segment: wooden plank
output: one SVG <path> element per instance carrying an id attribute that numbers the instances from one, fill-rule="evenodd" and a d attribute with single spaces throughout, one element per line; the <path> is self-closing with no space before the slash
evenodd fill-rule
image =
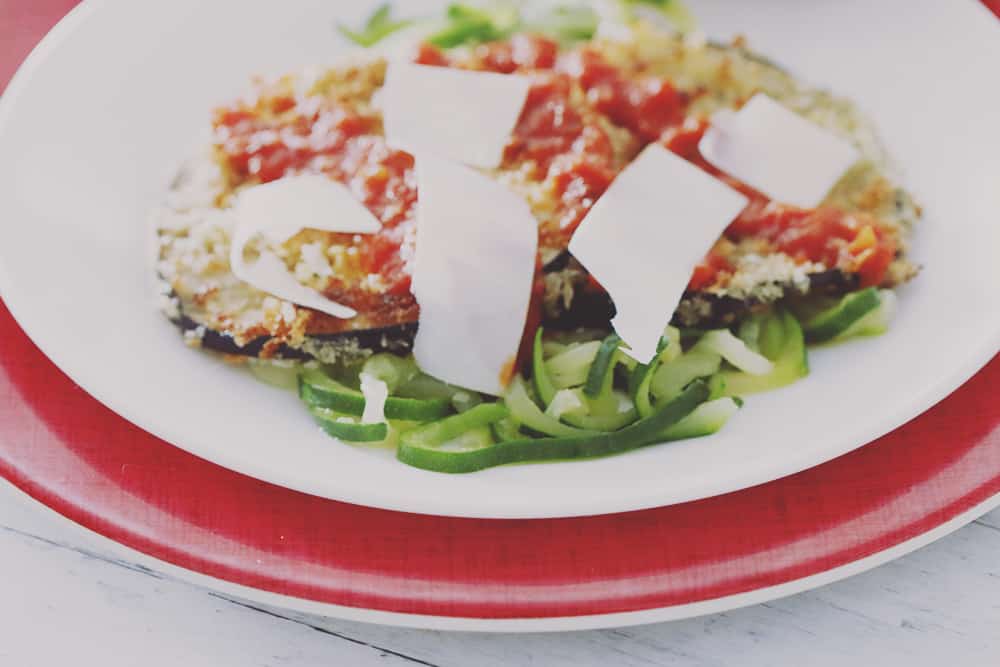
<path id="1" fill-rule="evenodd" d="M 851 660 L 866 663 L 904 661 L 917 667 L 946 661 L 961 665 L 987 664 L 1000 650 L 1000 510 L 917 553 L 840 583 L 772 603 L 696 619 L 627 629 L 542 635 L 480 635 L 400 629 L 339 621 L 269 609 L 258 611 L 109 558 L 77 528 L 33 506 L 13 501 L 4 493 L 0 505 L 0 564 L 19 575 L 0 583 L 0 595 L 20 605 L 0 605 L 0 627 L 17 629 L 30 638 L 0 642 L 0 664 L 34 664 L 5 658 L 28 658 L 33 644 L 44 644 L 51 628 L 79 627 L 65 643 L 68 653 L 54 643 L 43 655 L 100 658 L 104 667 L 136 664 L 130 660 L 151 645 L 163 648 L 162 664 L 201 664 L 193 656 L 212 655 L 216 665 L 284 664 L 263 655 L 282 656 L 295 665 L 421 664 L 490 667 L 505 665 L 585 666 L 592 665 L 742 665 L 838 665 Z"/>
<path id="2" fill-rule="evenodd" d="M 5 489 L 0 494 L 0 630 L 0 666 L 25 667 L 78 664 L 108 667 L 158 666 L 215 667 L 277 667 L 281 665 L 328 667 L 335 665 L 397 667 L 433 664 L 360 639 L 337 634 L 334 628 L 316 627 L 300 620 L 284 618 L 233 603 L 194 586 L 172 580 L 102 552 L 96 540 L 75 525 L 13 497 Z"/>

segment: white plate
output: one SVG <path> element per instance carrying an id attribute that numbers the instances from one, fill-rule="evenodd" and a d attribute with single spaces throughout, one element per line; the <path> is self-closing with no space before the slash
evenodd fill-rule
<path id="1" fill-rule="evenodd" d="M 20 323 L 46 354 L 84 388 L 126 418 L 194 454 L 258 478 L 325 497 L 413 512 L 490 517 L 551 517 L 612 512 L 669 504 L 731 491 L 793 473 L 852 450 L 920 413 L 962 383 L 1000 348 L 1000 86 L 996 85 L 996 63 L 1000 62 L 1000 26 L 975 0 L 808 3 L 774 0 L 740 3 L 712 0 L 691 3 L 712 36 L 746 33 L 757 48 L 807 79 L 852 96 L 873 117 L 927 214 L 913 251 L 927 269 L 901 292 L 899 315 L 889 335 L 811 353 L 812 375 L 792 388 L 753 398 L 721 434 L 711 438 L 650 448 L 619 457 L 583 462 L 507 467 L 459 477 L 417 471 L 394 461 L 388 452 L 336 444 L 318 431 L 295 398 L 255 382 L 243 371 L 189 350 L 153 306 L 145 215 L 160 197 L 173 170 L 206 126 L 211 108 L 239 94 L 252 73 L 273 74 L 335 59 L 344 47 L 332 28 L 336 19 L 359 20 L 375 2 L 356 2 L 347 11 L 326 0 L 272 2 L 177 0 L 169 3 L 117 0 L 87 3 L 60 24 L 26 62 L 0 103 L 0 293 Z M 407 12 L 441 5 L 430 1 L 406 3 Z"/>

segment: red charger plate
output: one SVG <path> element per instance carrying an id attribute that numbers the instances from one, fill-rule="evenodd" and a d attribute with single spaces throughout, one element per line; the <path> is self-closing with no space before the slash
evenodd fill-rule
<path id="1" fill-rule="evenodd" d="M 68 518 L 127 547 L 184 570 L 184 576 L 255 599 L 338 616 L 425 626 L 488 629 L 587 627 L 671 618 L 761 601 L 848 575 L 927 542 L 1000 503 L 1000 408 L 991 390 L 1000 382 L 1000 356 L 954 394 L 917 419 L 855 452 L 804 472 L 751 489 L 686 504 L 622 514 L 547 520 L 477 520 L 399 513 L 326 500 L 251 479 L 192 456 L 144 432 L 95 401 L 44 357 L 0 304 L 0 473 L 24 492 Z"/>
<path id="2" fill-rule="evenodd" d="M 888 560 L 945 534 L 1000 503 L 1000 407 L 990 391 L 1000 383 L 1000 358 L 996 357 L 967 384 L 925 414 L 864 448 L 802 473 L 739 492 L 675 506 L 615 515 L 547 520 L 474 520 L 391 512 L 320 499 L 245 477 L 187 454 L 122 419 L 81 390 L 34 346 L 0 303 L 0 474 L 28 495 L 71 520 L 131 550 L 131 558 L 243 597 L 333 616 L 428 627 L 487 630 L 540 630 L 608 626 L 676 618 L 758 602 L 826 583 Z M 35 33 L 25 47 L 73 3 L 58 0 L 24 4 L 17 28 Z M 10 59 L 24 54 L 0 54 L 2 74 L 10 75 Z M 0 43 L 16 27 L 0 20 Z"/>

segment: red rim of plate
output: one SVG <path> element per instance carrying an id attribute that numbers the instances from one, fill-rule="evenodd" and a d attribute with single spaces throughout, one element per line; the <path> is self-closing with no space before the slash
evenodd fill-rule
<path id="1" fill-rule="evenodd" d="M 0 474 L 30 496 L 86 528 L 163 562 L 231 584 L 316 605 L 336 616 L 338 609 L 371 612 L 457 619 L 548 619 L 587 617 L 693 605 L 799 581 L 884 552 L 938 528 L 1000 495 L 1000 409 L 990 389 L 1000 383 L 1000 357 L 995 359 L 963 387 L 922 416 L 861 449 L 810 470 L 751 489 L 681 505 L 614 515 L 546 520 L 480 520 L 397 513 L 321 499 L 255 480 L 196 458 L 126 422 L 77 387 L 36 348 L 0 304 Z"/>

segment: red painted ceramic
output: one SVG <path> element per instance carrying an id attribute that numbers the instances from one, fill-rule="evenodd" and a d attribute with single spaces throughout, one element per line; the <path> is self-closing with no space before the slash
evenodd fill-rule
<path id="1" fill-rule="evenodd" d="M 615 515 L 548 520 L 473 520 L 397 513 L 324 500 L 263 483 L 200 460 L 138 429 L 88 396 L 39 352 L 0 304 L 0 474 L 30 496 L 72 520 L 135 551 L 134 557 L 215 587 L 268 602 L 359 619 L 464 629 L 553 629 L 643 622 L 718 610 L 767 599 L 848 575 L 921 545 L 1000 503 L 1000 408 L 992 392 L 1000 381 L 1000 358 L 996 358 L 962 388 L 924 415 L 860 450 L 797 475 L 732 494 L 664 508 Z M 9 75 L 12 62 L 71 2 L 20 3 L 13 15 L 0 17 L 1 65 Z"/>

